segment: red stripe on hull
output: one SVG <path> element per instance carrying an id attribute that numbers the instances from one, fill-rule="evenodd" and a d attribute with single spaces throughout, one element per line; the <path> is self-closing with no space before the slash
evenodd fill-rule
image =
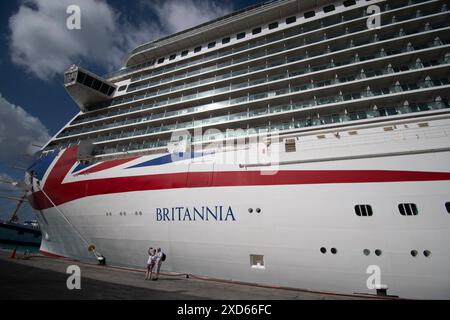
<path id="1" fill-rule="evenodd" d="M 375 170 L 336 170 L 304 171 L 279 171 L 273 175 L 262 175 L 260 171 L 210 172 L 200 172 L 164 174 L 98 179 L 69 183 L 62 183 L 65 176 L 72 167 L 76 160 L 76 150 L 69 149 L 60 158 L 46 181 L 44 191 L 56 205 L 91 196 L 141 191 L 187 188 L 222 187 L 247 186 L 301 185 L 312 184 L 363 183 L 402 182 L 425 181 L 441 181 L 450 180 L 450 173 L 444 172 L 389 171 Z M 40 190 L 29 197 L 30 202 L 35 209 L 43 210 L 54 206 Z"/>

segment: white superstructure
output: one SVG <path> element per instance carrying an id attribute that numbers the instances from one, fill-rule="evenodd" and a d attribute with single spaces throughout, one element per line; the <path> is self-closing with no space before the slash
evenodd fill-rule
<path id="1" fill-rule="evenodd" d="M 450 298 L 450 148 L 450 24 L 450 11 L 446 1 L 372 1 L 360 0 L 332 1 L 289 0 L 268 2 L 134 49 L 121 71 L 101 78 L 74 65 L 66 74 L 65 86 L 82 110 L 45 147 L 29 171 L 27 181 L 33 189 L 28 198 L 36 209 L 43 237 L 42 252 L 81 259 L 95 258 L 86 248 L 93 244 L 110 265 L 144 266 L 148 247 L 161 247 L 167 254 L 166 270 L 255 283 L 346 293 L 390 294 L 406 298 Z"/>

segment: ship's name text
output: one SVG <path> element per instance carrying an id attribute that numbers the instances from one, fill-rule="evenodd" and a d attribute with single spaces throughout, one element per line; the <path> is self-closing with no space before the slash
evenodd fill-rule
<path id="1" fill-rule="evenodd" d="M 228 221 L 232 222 L 236 220 L 235 215 L 231 206 L 203 206 L 199 207 L 182 207 L 160 208 L 156 208 L 156 219 L 158 222 L 171 221 Z"/>

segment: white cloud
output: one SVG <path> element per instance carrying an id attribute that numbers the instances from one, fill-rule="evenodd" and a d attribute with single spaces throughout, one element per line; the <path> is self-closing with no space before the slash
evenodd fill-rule
<path id="1" fill-rule="evenodd" d="M 129 51 L 139 45 L 163 36 L 201 23 L 213 19 L 230 11 L 232 7 L 214 2 L 191 0 L 144 1 L 143 9 L 152 10 L 158 21 L 145 21 L 137 22 L 126 17 L 117 12 L 104 0 L 24 0 L 17 13 L 12 16 L 9 21 L 10 37 L 10 50 L 11 58 L 14 63 L 23 67 L 31 74 L 43 80 L 47 80 L 62 72 L 74 63 L 92 63 L 109 71 L 119 69 L 122 65 Z M 67 15 L 66 10 L 69 5 L 78 5 L 81 10 L 81 30 L 68 30 L 66 26 Z"/>
<path id="2" fill-rule="evenodd" d="M 225 15 L 232 11 L 232 6 L 224 1 L 220 3 L 215 1 L 195 0 L 170 0 L 162 1 L 160 0 L 147 2 L 147 4 L 156 14 L 162 27 L 164 33 L 168 34 L 184 30 Z"/>
<path id="3" fill-rule="evenodd" d="M 0 161 L 9 164 L 17 163 L 22 161 L 26 162 L 27 159 L 23 157 L 24 154 L 31 155 L 38 150 L 32 144 L 43 145 L 50 139 L 47 128 L 42 123 L 39 119 L 27 113 L 22 107 L 13 105 L 1 96 L 0 92 Z"/>

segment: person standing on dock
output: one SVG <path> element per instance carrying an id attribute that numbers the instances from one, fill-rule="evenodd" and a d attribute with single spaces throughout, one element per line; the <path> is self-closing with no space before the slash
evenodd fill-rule
<path id="1" fill-rule="evenodd" d="M 154 248 L 149 248 L 148 253 L 149 257 L 148 258 L 147 265 L 147 269 L 145 281 L 151 279 L 156 260 L 156 250 L 152 249 Z"/>
<path id="2" fill-rule="evenodd" d="M 165 261 L 166 257 L 166 255 L 162 252 L 161 248 L 159 248 L 157 249 L 156 258 L 156 278 L 152 279 L 155 281 L 158 280 L 159 275 L 161 266 L 163 261 Z"/>

